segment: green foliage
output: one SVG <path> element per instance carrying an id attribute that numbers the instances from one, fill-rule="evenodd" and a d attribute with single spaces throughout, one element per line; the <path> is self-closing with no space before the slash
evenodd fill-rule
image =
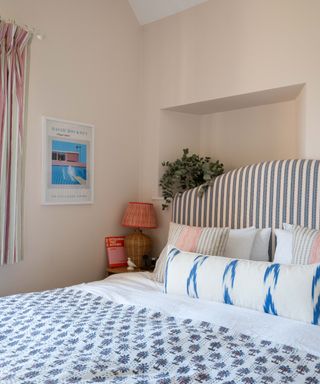
<path id="1" fill-rule="evenodd" d="M 165 201 L 162 205 L 163 210 L 167 208 L 173 199 L 176 193 L 181 193 L 189 189 L 199 186 L 201 186 L 197 194 L 202 195 L 207 187 L 211 185 L 215 177 L 222 174 L 224 170 L 223 164 L 218 161 L 212 163 L 210 157 L 201 157 L 195 154 L 189 155 L 189 148 L 183 149 L 183 156 L 173 162 L 166 161 L 162 162 L 162 166 L 166 167 L 166 170 L 160 180 L 159 184 L 162 189 L 162 195 Z"/>

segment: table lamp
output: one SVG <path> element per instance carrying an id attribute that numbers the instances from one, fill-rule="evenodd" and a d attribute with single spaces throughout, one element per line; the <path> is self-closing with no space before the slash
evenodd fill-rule
<path id="1" fill-rule="evenodd" d="M 128 204 L 122 220 L 122 226 L 134 228 L 134 232 L 125 237 L 125 247 L 128 259 L 129 258 L 140 268 L 142 265 L 143 256 L 150 254 L 152 242 L 149 237 L 142 233 L 141 228 L 157 228 L 155 213 L 153 205 L 154 204 L 138 202 L 129 202 Z"/>

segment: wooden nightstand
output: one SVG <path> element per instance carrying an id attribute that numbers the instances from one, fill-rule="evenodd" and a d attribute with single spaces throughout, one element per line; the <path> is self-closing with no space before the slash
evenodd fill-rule
<path id="1" fill-rule="evenodd" d="M 132 271 L 128 271 L 126 266 L 122 267 L 110 268 L 108 266 L 107 271 L 109 275 L 114 274 L 122 273 L 133 272 L 139 272 L 146 271 L 153 272 L 154 268 L 150 269 L 142 267 L 143 268 L 136 268 Z"/>

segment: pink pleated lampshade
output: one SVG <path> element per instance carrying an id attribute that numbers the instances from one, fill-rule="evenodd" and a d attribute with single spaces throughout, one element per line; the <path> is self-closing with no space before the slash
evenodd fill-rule
<path id="1" fill-rule="evenodd" d="M 153 204 L 148 203 L 136 202 L 129 202 L 122 220 L 122 226 L 128 227 L 139 228 L 156 228 L 157 226 L 155 213 L 154 209 Z"/>

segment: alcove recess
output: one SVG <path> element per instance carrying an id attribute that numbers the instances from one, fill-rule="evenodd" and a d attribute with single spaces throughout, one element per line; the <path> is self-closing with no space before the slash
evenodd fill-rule
<path id="1" fill-rule="evenodd" d="M 219 160 L 225 165 L 225 170 L 233 169 L 241 166 L 266 160 L 294 158 L 299 157 L 304 120 L 305 84 L 295 84 L 287 86 L 220 98 L 205 100 L 188 104 L 169 106 L 161 109 L 159 131 L 159 177 L 163 174 L 163 168 L 160 163 L 165 160 L 174 160 L 181 155 L 183 148 L 188 148 L 193 152 Z"/>

